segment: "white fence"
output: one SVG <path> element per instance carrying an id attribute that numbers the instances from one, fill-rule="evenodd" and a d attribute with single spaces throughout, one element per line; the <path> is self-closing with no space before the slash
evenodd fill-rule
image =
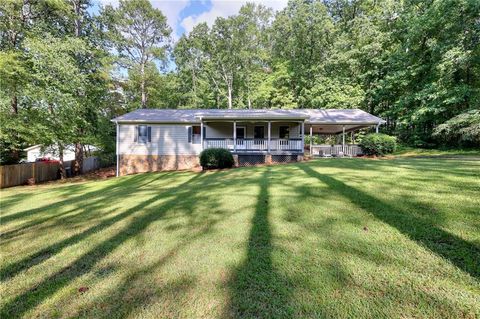
<path id="1" fill-rule="evenodd" d="M 358 145 L 354 144 L 346 144 L 344 148 L 340 143 L 335 145 L 312 145 L 311 154 L 314 156 L 326 157 L 335 156 L 349 156 L 354 157 L 362 154 L 362 150 Z"/>

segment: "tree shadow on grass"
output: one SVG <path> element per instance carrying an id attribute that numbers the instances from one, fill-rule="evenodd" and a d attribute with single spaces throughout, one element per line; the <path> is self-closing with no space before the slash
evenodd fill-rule
<path id="1" fill-rule="evenodd" d="M 98 317 L 111 318 L 113 313 L 119 318 L 126 318 L 138 313 L 141 309 L 145 309 L 149 305 L 162 299 L 166 299 L 171 302 L 165 304 L 173 307 L 177 307 L 179 299 L 188 298 L 187 292 L 195 283 L 195 277 L 191 275 L 185 276 L 180 276 L 180 278 L 172 281 L 157 283 L 145 279 L 162 267 L 177 255 L 180 250 L 190 245 L 197 240 L 203 238 L 211 232 L 216 224 L 227 217 L 224 215 L 220 218 L 208 219 L 203 227 L 197 231 L 193 231 L 195 223 L 189 227 L 189 234 L 164 253 L 154 262 L 146 266 L 134 267 L 130 273 L 107 295 L 101 297 L 86 306 L 77 313 L 83 317 Z M 98 304 L 104 305 L 100 315 L 98 313 Z"/>
<path id="2" fill-rule="evenodd" d="M 7 265 L 0 269 L 0 281 L 5 281 L 19 273 L 36 265 L 41 263 L 55 255 L 65 248 L 75 244 L 104 229 L 111 226 L 129 216 L 137 212 L 137 209 L 141 209 L 143 204 L 148 203 L 148 201 L 124 212 L 102 220 L 100 223 L 72 236 L 58 242 L 52 244 L 20 260 Z M 79 214 L 84 218 L 84 212 L 93 212 L 101 206 L 108 205 L 110 201 L 122 195 L 132 195 L 129 190 L 133 184 L 130 183 L 128 188 L 117 188 L 124 186 L 125 181 L 121 181 L 118 186 L 112 185 L 96 191 L 88 193 L 88 197 L 96 193 L 95 200 L 92 200 L 86 204 L 79 206 L 78 209 L 81 209 Z M 13 235 L 18 231 L 22 231 L 29 227 L 33 227 L 50 219 L 57 218 L 62 215 L 73 212 L 73 210 L 68 210 L 67 212 L 52 214 L 52 216 L 35 220 L 15 230 L 4 233 L 6 238 Z M 45 207 L 44 210 L 52 209 L 56 209 L 61 206 L 68 205 L 61 201 L 60 204 L 56 203 Z M 146 185 L 144 184 L 137 184 L 138 180 L 132 183 L 138 187 Z M 68 202 L 76 200 L 79 201 L 77 197 L 66 201 Z M 153 180 L 145 184 L 147 184 L 158 179 L 149 177 Z M 118 194 L 111 193 L 116 190 Z"/>
<path id="3" fill-rule="evenodd" d="M 47 210 L 54 210 L 56 211 L 65 206 L 76 204 L 80 201 L 93 198 L 98 199 L 99 193 L 102 198 L 107 199 L 111 193 L 120 190 L 128 190 L 126 189 L 134 190 L 140 187 L 143 187 L 155 181 L 157 178 L 153 179 L 147 174 L 143 174 L 130 177 L 126 177 L 119 181 L 109 181 L 110 184 L 100 189 L 96 189 L 88 192 L 77 195 L 76 188 L 79 185 L 70 185 L 63 188 L 72 190 L 72 192 L 67 191 L 65 195 L 70 196 L 64 200 L 60 200 L 48 205 L 25 210 L 11 214 L 5 214 L 5 210 L 0 217 L 1 224 L 3 225 L 16 220 L 23 219 L 34 216 L 36 214 L 45 212 Z M 57 213 L 41 219 L 40 222 L 49 220 L 51 217 L 55 217 L 63 213 Z M 158 178 L 166 176 L 164 175 L 159 175 Z"/>
<path id="4" fill-rule="evenodd" d="M 130 224 L 111 237 L 104 240 L 87 252 L 75 259 L 69 266 L 65 267 L 42 281 L 29 290 L 8 301 L 0 311 L 0 318 L 12 318 L 21 317 L 27 312 L 43 301 L 51 296 L 77 278 L 89 272 L 97 263 L 130 238 L 139 234 L 143 231 L 153 222 L 163 217 L 165 213 L 180 202 L 182 198 L 193 193 L 189 190 L 202 175 L 198 174 L 177 186 L 171 188 L 167 191 L 159 194 L 148 199 L 118 215 L 94 227 L 94 230 L 87 230 L 90 232 L 100 231 L 114 223 L 131 215 L 142 213 L 133 219 Z M 58 250 L 70 244 L 72 240 L 76 242 L 82 238 L 67 239 L 67 243 L 60 242 L 56 248 Z M 152 205 L 159 200 L 167 198 L 170 198 L 157 207 Z M 26 260 L 30 267 L 31 260 Z M 15 273 L 18 273 L 18 269 L 15 269 Z M 210 179 L 214 176 L 210 174 Z M 143 209 L 145 212 L 141 213 Z"/>
<path id="5" fill-rule="evenodd" d="M 297 166 L 308 175 L 321 181 L 356 205 L 364 209 L 379 219 L 397 229 L 401 232 L 436 254 L 447 259 L 456 266 L 469 274 L 476 279 L 480 279 L 480 247 L 444 230 L 433 224 L 426 219 L 411 213 L 406 210 L 400 209 L 391 204 L 380 200 L 362 191 L 348 185 L 330 176 L 319 173 L 307 165 L 301 164 Z"/>
<path id="6" fill-rule="evenodd" d="M 263 175 L 260 179 L 260 189 L 249 235 L 248 242 L 246 259 L 240 267 L 234 270 L 234 274 L 229 284 L 230 288 L 230 301 L 227 316 L 237 318 L 289 318 L 293 317 L 293 312 L 289 305 L 290 284 L 288 283 L 288 279 L 280 275 L 274 268 L 272 257 L 272 253 L 274 248 L 272 242 L 272 233 L 269 221 L 269 181 L 268 181 L 270 169 L 266 169 Z"/>

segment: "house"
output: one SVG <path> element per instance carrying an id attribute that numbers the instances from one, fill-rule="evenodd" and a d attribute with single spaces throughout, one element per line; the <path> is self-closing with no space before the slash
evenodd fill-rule
<path id="1" fill-rule="evenodd" d="M 215 109 L 139 109 L 111 120 L 116 124 L 117 175 L 151 171 L 188 169 L 199 165 L 199 154 L 205 148 L 225 148 L 233 153 L 236 164 L 240 166 L 252 164 L 303 160 L 305 131 L 311 136 L 315 134 L 343 134 L 343 145 L 337 145 L 336 152 L 343 154 L 356 155 L 359 149 L 345 143 L 345 134 L 366 127 L 374 126 L 378 129 L 385 121 L 359 109 L 335 109 L 255 110 L 239 109 L 235 110 Z"/>
<path id="2" fill-rule="evenodd" d="M 43 145 L 35 145 L 24 149 L 27 153 L 27 162 L 35 162 L 39 158 L 47 158 L 55 160 L 59 160 L 59 151 L 57 145 L 52 145 L 44 147 Z M 63 152 L 63 159 L 65 162 L 75 160 L 75 149 L 73 145 L 67 145 Z M 91 145 L 84 145 L 84 147 L 89 153 L 98 149 Z"/>

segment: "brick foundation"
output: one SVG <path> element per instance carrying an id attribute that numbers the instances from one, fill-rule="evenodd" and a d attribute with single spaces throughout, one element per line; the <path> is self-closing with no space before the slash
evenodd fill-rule
<path id="1" fill-rule="evenodd" d="M 234 167 L 239 167 L 238 155 L 237 154 L 233 154 L 234 163 Z"/>
<path id="2" fill-rule="evenodd" d="M 160 171 L 166 171 L 192 169 L 199 166 L 199 157 L 196 155 L 120 155 L 119 175 L 125 175 L 145 172 Z"/>

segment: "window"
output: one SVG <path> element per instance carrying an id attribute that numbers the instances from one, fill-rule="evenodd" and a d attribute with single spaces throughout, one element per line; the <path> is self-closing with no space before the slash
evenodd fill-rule
<path id="1" fill-rule="evenodd" d="M 135 140 L 137 143 L 144 144 L 151 142 L 151 126 L 144 125 L 140 125 L 136 127 L 136 131 Z"/>
<path id="2" fill-rule="evenodd" d="M 289 126 L 280 126 L 279 129 L 279 138 L 282 139 L 289 139 Z"/>
<path id="3" fill-rule="evenodd" d="M 237 139 L 244 139 L 245 137 L 245 127 L 238 127 L 237 125 L 236 131 L 236 135 Z"/>
<path id="4" fill-rule="evenodd" d="M 254 129 L 254 139 L 263 139 L 264 137 L 264 126 L 255 126 Z"/>
<path id="5" fill-rule="evenodd" d="M 188 142 L 194 144 L 201 144 L 201 126 L 192 126 L 188 128 Z M 204 134 L 205 132 L 205 126 L 204 128 Z"/>
<path id="6" fill-rule="evenodd" d="M 264 126 L 255 126 L 254 129 L 254 144 L 256 145 L 260 145 L 264 142 L 259 139 L 264 139 Z"/>

